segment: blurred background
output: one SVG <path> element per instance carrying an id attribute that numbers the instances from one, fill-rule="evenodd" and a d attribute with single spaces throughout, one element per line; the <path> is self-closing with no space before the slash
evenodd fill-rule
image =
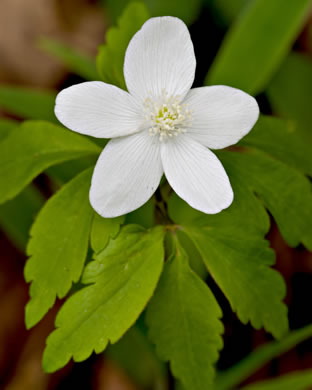
<path id="1" fill-rule="evenodd" d="M 58 304 L 40 324 L 30 331 L 26 331 L 24 324 L 24 306 L 28 299 L 28 288 L 23 278 L 23 269 L 26 259 L 24 252 L 30 226 L 41 204 L 51 195 L 54 189 L 45 174 L 35 180 L 36 191 L 22 193 L 18 206 L 13 200 L 0 208 L 0 388 L 8 390 L 82 389 L 129 390 L 157 389 L 162 390 L 174 388 L 173 379 L 168 375 L 167 366 L 158 361 L 152 346 L 147 340 L 143 321 L 117 344 L 102 355 L 92 357 L 83 363 L 69 365 L 54 375 L 44 375 L 41 366 L 41 357 L 47 335 L 52 331 Z M 62 63 L 49 54 L 43 39 L 48 38 L 64 43 L 95 59 L 98 45 L 104 43 L 106 30 L 116 22 L 128 0 L 0 0 L 0 86 L 22 86 L 57 91 L 67 86 L 83 81 L 82 77 L 72 73 Z M 188 1 L 170 0 L 165 1 L 146 0 L 152 15 L 173 15 L 181 17 L 189 26 L 198 62 L 195 85 L 200 86 L 230 25 L 237 19 L 249 0 L 192 0 Z M 273 222 L 268 238 L 277 255 L 276 267 L 282 274 L 287 284 L 287 299 L 291 328 L 296 329 L 312 323 L 311 299 L 312 287 L 312 255 L 302 247 L 291 249 L 283 241 Z M 271 339 L 264 331 L 257 331 L 240 323 L 217 287 L 212 286 L 224 310 L 225 344 L 217 367 L 222 370 L 232 366 L 260 345 Z M 312 368 L 312 342 L 306 342 L 268 364 L 248 380 L 264 379 L 298 369 Z M 312 15 L 307 13 L 305 23 L 293 46 L 293 50 L 304 55 L 310 65 L 309 76 L 303 83 L 306 90 L 312 91 Z M 288 115 L 269 101 L 266 94 L 262 94 L 257 97 L 263 113 L 269 114 Z M 0 117 L 21 121 L 24 117 L 13 115 L 4 103 L 0 92 Z M 284 86 L 284 93 L 292 93 L 288 86 L 292 81 L 288 79 Z M 295 80 L 301 75 L 299 69 L 292 74 Z M 312 105 L 311 99 L 305 105 Z"/>

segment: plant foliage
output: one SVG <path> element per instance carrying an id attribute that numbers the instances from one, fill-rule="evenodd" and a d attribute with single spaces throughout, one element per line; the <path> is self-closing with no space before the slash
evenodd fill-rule
<path id="1" fill-rule="evenodd" d="M 312 175 L 311 144 L 311 61 L 303 55 L 289 51 L 303 25 L 310 0 L 285 1 L 235 0 L 229 8 L 225 0 L 214 0 L 205 4 L 218 13 L 225 25 L 232 23 L 206 78 L 206 84 L 226 84 L 241 88 L 254 95 L 263 92 L 279 117 L 262 115 L 252 131 L 235 148 L 216 152 L 229 176 L 235 196 L 232 206 L 216 215 L 206 215 L 193 209 L 170 190 L 164 179 L 159 190 L 144 206 L 128 215 L 112 219 L 102 218 L 93 211 L 89 202 L 90 181 L 94 163 L 105 143 L 96 143 L 57 124 L 53 111 L 56 92 L 5 86 L 0 86 L 0 106 L 6 113 L 29 120 L 21 123 L 14 119 L 0 119 L 0 225 L 21 249 L 25 248 L 31 224 L 27 253 L 29 257 L 25 269 L 25 280 L 30 283 L 30 299 L 26 307 L 26 324 L 28 329 L 38 323 L 59 298 L 67 298 L 56 318 L 56 328 L 48 338 L 43 360 L 44 371 L 52 372 L 62 367 L 71 359 L 81 361 L 122 339 L 115 348 L 111 346 L 108 352 L 116 356 L 136 339 L 140 339 L 142 352 L 151 370 L 164 373 L 164 368 L 149 349 L 147 337 L 136 321 L 146 319 L 148 339 L 153 343 L 160 358 L 169 363 L 173 374 L 186 390 L 229 390 L 238 385 L 265 363 L 311 335 L 311 327 L 287 334 L 289 330 L 283 277 L 274 267 L 275 255 L 266 238 L 272 221 L 276 223 L 286 243 L 292 247 L 303 245 L 312 251 L 312 196 L 310 179 Z M 202 3 L 193 1 L 189 13 L 185 12 L 188 2 L 130 2 L 115 25 L 109 29 L 95 61 L 61 42 L 43 39 L 39 47 L 63 62 L 69 70 L 88 80 L 100 78 L 104 81 L 126 89 L 123 73 L 123 62 L 128 42 L 151 15 L 162 15 L 167 10 L 191 23 Z M 223 345 L 222 311 L 211 289 L 212 277 L 242 323 L 249 323 L 256 329 L 263 328 L 277 340 L 256 351 L 231 369 L 216 374 L 215 366 Z M 303 390 L 312 384 L 311 371 L 290 374 L 275 380 L 245 386 L 245 390 Z M 45 174 L 54 193 L 46 202 L 32 181 L 40 174 Z M 128 1 L 108 1 L 108 8 L 117 10 Z M 139 375 L 140 381 L 149 385 L 154 372 L 145 378 Z M 129 371 L 135 371 L 133 362 L 126 361 Z"/>

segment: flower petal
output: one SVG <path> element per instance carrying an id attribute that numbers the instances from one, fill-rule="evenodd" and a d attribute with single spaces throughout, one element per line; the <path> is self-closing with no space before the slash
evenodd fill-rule
<path id="1" fill-rule="evenodd" d="M 159 184 L 163 172 L 160 155 L 159 140 L 155 137 L 150 137 L 148 132 L 144 131 L 137 134 L 109 141 L 98 160 L 93 174 L 90 192 L 90 201 L 93 208 L 101 215 L 108 218 L 115 217 L 128 213 L 140 207 L 153 195 Z"/>
<path id="2" fill-rule="evenodd" d="M 227 175 L 221 163 L 218 159 L 211 151 L 188 136 L 179 134 L 175 139 L 164 142 L 161 146 L 161 156 L 165 174 L 169 183 L 176 193 L 192 207 L 207 214 L 215 214 L 228 207 L 233 202 L 233 192 Z"/>
<path id="3" fill-rule="evenodd" d="M 56 99 L 55 113 L 60 122 L 70 129 L 76 132 L 100 138 L 109 138 L 122 136 L 132 134 L 139 131 L 144 120 L 144 116 L 133 97 L 128 93 L 112 85 L 97 81 L 86 82 L 72 86 L 60 92 Z"/>
<path id="4" fill-rule="evenodd" d="M 259 114 L 259 108 L 255 99 L 251 96 L 241 90 L 226 86 L 212 86 L 193 89 L 188 93 L 183 103 L 188 104 L 192 114 L 192 125 L 188 132 L 189 136 L 206 146 L 213 149 L 220 149 L 235 144 L 252 129 L 258 118 Z"/>
<path id="5" fill-rule="evenodd" d="M 124 66 L 124 74 L 127 87 L 129 92 L 135 97 L 142 102 L 150 95 L 157 97 L 161 96 L 164 90 L 171 96 L 179 96 L 184 97 L 191 87 L 194 79 L 196 64 L 193 46 L 187 27 L 180 19 L 173 17 L 159 17 L 149 19 L 134 36 L 130 42 L 126 52 Z"/>

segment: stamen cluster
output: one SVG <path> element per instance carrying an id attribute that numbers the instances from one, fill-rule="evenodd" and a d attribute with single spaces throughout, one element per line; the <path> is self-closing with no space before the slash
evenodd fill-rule
<path id="1" fill-rule="evenodd" d="M 169 137 L 176 136 L 187 131 L 187 127 L 191 125 L 192 116 L 187 104 L 180 104 L 181 98 L 178 96 L 169 97 L 167 92 L 163 91 L 159 99 L 154 99 L 150 97 L 146 98 L 144 104 L 146 112 L 146 119 L 150 122 L 151 126 L 149 130 L 151 136 L 158 135 L 161 142 Z"/>

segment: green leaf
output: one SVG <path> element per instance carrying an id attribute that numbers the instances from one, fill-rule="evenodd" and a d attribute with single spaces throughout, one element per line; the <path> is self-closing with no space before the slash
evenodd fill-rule
<path id="1" fill-rule="evenodd" d="M 139 224 L 139 225 L 144 227 L 145 228 L 150 228 L 154 226 L 155 224 L 154 214 L 155 208 L 155 203 L 153 198 L 150 198 L 144 205 L 137 209 L 132 212 L 128 213 L 126 216 L 125 222 L 128 224 Z"/>
<path id="2" fill-rule="evenodd" d="M 106 44 L 101 46 L 97 58 L 97 68 L 102 80 L 108 83 L 113 84 L 121 88 L 126 89 L 126 86 L 123 73 L 124 56 L 129 42 L 133 36 L 142 26 L 149 17 L 148 11 L 145 5 L 139 2 L 134 2 L 129 4 L 118 21 L 117 27 L 110 28 L 106 35 Z"/>
<path id="3" fill-rule="evenodd" d="M 257 328 L 263 326 L 276 337 L 280 337 L 288 330 L 286 306 L 282 303 L 285 293 L 285 287 L 282 279 L 278 273 L 269 267 L 274 264 L 274 252 L 268 248 L 268 242 L 261 238 L 267 233 L 269 226 L 269 220 L 266 212 L 255 193 L 261 197 L 282 228 L 283 232 L 292 240 L 296 237 L 301 237 L 304 242 L 309 243 L 310 220 L 308 212 L 311 207 L 310 196 L 310 184 L 304 176 L 297 171 L 272 158 L 260 152 L 239 153 L 235 152 L 219 152 L 218 154 L 229 175 L 235 196 L 233 204 L 227 209 L 216 215 L 206 215 L 194 210 L 175 195 L 170 198 L 168 206 L 171 219 L 181 227 L 184 232 L 188 234 L 196 246 L 209 271 L 231 303 L 233 310 L 237 311 L 239 317 L 245 324 L 249 319 L 252 325 Z"/>
<path id="4" fill-rule="evenodd" d="M 266 88 L 273 74 L 277 70 L 300 31 L 306 19 L 311 4 L 310 0 L 301 0 L 291 1 L 277 0 L 268 2 L 267 0 L 254 0 L 248 6 L 229 30 L 217 56 L 209 72 L 206 80 L 206 84 L 222 84 L 240 88 L 251 94 L 257 94 Z"/>
<path id="5" fill-rule="evenodd" d="M 132 0 L 101 0 L 103 4 L 103 5 L 107 11 L 109 18 L 109 20 L 115 23 L 117 22 L 125 8 L 128 6 L 131 1 Z"/>
<path id="6" fill-rule="evenodd" d="M 55 302 L 56 297 L 63 298 L 71 288 L 73 282 L 77 282 L 80 278 L 84 263 L 86 258 L 93 211 L 89 203 L 89 192 L 92 169 L 88 169 L 67 184 L 46 203 L 39 214 L 31 230 L 31 237 L 27 249 L 27 253 L 30 257 L 25 268 L 25 278 L 27 282 L 31 282 L 30 293 L 31 298 L 26 307 L 26 324 L 28 329 L 38 323 Z"/>
<path id="7" fill-rule="evenodd" d="M 43 197 L 37 189 L 33 186 L 28 186 L 14 199 L 1 206 L 0 204 L 0 227 L 12 241 L 16 247 L 23 251 L 25 250 L 28 239 L 30 229 L 36 215 L 42 206 L 44 201 Z"/>
<path id="8" fill-rule="evenodd" d="M 272 158 L 266 154 L 259 151 L 250 150 L 244 153 L 224 152 L 217 153 L 231 178 L 233 172 L 243 180 L 247 186 L 257 194 L 263 201 L 266 208 L 270 211 L 277 223 L 282 235 L 290 246 L 297 246 L 301 241 L 307 248 L 312 249 L 312 227 L 311 223 L 312 213 L 312 200 L 311 185 L 308 179 L 298 171 Z"/>
<path id="9" fill-rule="evenodd" d="M 277 338 L 281 337 L 288 331 L 287 308 L 282 302 L 285 296 L 285 285 L 282 278 L 278 272 L 270 268 L 274 263 L 274 253 L 269 247 L 269 243 L 255 235 L 240 231 L 237 227 L 233 226 L 218 228 L 208 224 L 206 219 L 202 225 L 198 222 L 192 225 L 184 225 L 183 229 L 193 241 L 200 253 L 209 271 L 229 301 L 233 309 L 244 324 L 250 321 L 253 327 L 257 329 L 263 327 Z"/>
<path id="10" fill-rule="evenodd" d="M 298 53 L 290 53 L 281 66 L 268 86 L 266 92 L 274 111 L 285 118 L 293 120 L 298 124 L 298 130 L 303 132 L 309 139 L 312 143 L 312 134 L 311 130 L 312 116 L 311 104 L 312 98 L 312 62 L 310 58 Z"/>
<path id="11" fill-rule="evenodd" d="M 208 5 L 212 7 L 213 10 L 222 21 L 224 24 L 229 25 L 237 18 L 242 10 L 251 0 L 205 0 L 205 1 Z"/>
<path id="12" fill-rule="evenodd" d="M 100 149 L 94 144 L 86 138 L 59 126 L 47 122 L 39 121 L 29 121 L 23 123 L 21 126 L 11 132 L 9 136 L 0 144 L 0 204 L 14 197 L 39 174 L 50 166 L 66 161 L 85 156 L 99 153 Z"/>
<path id="13" fill-rule="evenodd" d="M 182 231 L 178 230 L 177 232 L 177 236 L 181 245 L 185 251 L 188 258 L 189 265 L 194 272 L 203 280 L 206 280 L 208 274 L 207 269 L 205 265 L 199 252 L 194 244 L 187 234 L 186 234 Z"/>
<path id="14" fill-rule="evenodd" d="M 190 24 L 195 21 L 195 20 L 199 14 L 201 5 L 201 0 L 172 0 L 168 1 L 164 0 L 145 0 L 140 3 L 145 3 L 152 16 L 164 16 L 171 15 L 179 18 L 183 20 L 186 24 Z M 125 9 L 129 4 L 134 3 L 130 0 L 103 0 L 108 10 L 110 18 L 115 22 L 120 17 L 121 11 Z"/>
<path id="15" fill-rule="evenodd" d="M 39 44 L 40 49 L 45 52 L 60 60 L 69 70 L 87 80 L 97 80 L 99 77 L 98 73 L 96 69 L 95 61 L 87 55 L 83 53 L 78 50 L 63 42 L 49 38 L 41 38 Z"/>
<path id="16" fill-rule="evenodd" d="M 259 200 L 248 187 L 248 183 L 244 181 L 239 172 L 234 169 L 230 163 L 226 163 L 226 168 L 231 180 L 231 184 L 235 195 L 234 200 L 231 206 L 220 213 L 213 215 L 204 214 L 192 208 L 174 193 L 171 196 L 168 203 L 168 209 L 170 218 L 177 224 L 182 225 L 192 223 L 196 224 L 198 220 L 201 226 L 207 224 L 219 229 L 228 228 L 236 230 L 238 225 L 241 232 L 248 235 L 253 234 L 262 237 L 268 232 L 270 225 L 269 217 Z M 223 154 L 219 153 L 222 158 Z"/>
<path id="17" fill-rule="evenodd" d="M 118 234 L 120 230 L 120 225 L 124 224 L 125 216 L 120 216 L 116 218 L 104 218 L 95 213 L 92 225 L 91 234 L 90 238 L 93 251 L 98 252 L 104 249 L 111 238 L 114 239 Z"/>
<path id="18" fill-rule="evenodd" d="M 239 145 L 246 146 L 250 146 L 261 150 L 269 154 L 273 157 L 299 170 L 308 175 L 312 176 L 312 160 L 310 157 L 310 153 L 312 145 L 302 136 L 302 132 L 298 128 L 294 122 L 276 118 L 271 116 L 260 116 L 258 122 L 250 133 L 240 141 Z"/>
<path id="19" fill-rule="evenodd" d="M 152 16 L 164 16 L 171 15 L 179 18 L 183 20 L 186 24 L 190 24 L 195 21 L 199 14 L 201 6 L 201 0 L 191 0 L 193 1 L 185 0 L 145 0 L 148 8 Z"/>
<path id="20" fill-rule="evenodd" d="M 232 389 L 241 383 L 267 363 L 286 352 L 305 340 L 312 337 L 312 324 L 301 329 L 293 331 L 280 341 L 274 341 L 259 347 L 252 353 L 237 364 L 226 371 L 219 373 L 216 379 L 216 384 L 213 390 L 228 390 Z"/>
<path id="21" fill-rule="evenodd" d="M 312 383 L 312 370 L 306 370 L 290 373 L 278 378 L 259 382 L 252 384 L 242 388 L 242 390 L 307 390 L 311 389 Z"/>
<path id="22" fill-rule="evenodd" d="M 54 114 L 54 109 L 56 94 L 56 92 L 47 90 L 38 90 L 26 87 L 4 86 L 0 86 L 0 108 L 9 113 L 27 119 L 37 119 L 58 122 Z"/>
<path id="23" fill-rule="evenodd" d="M 56 188 L 58 188 L 72 179 L 84 170 L 92 166 L 94 167 L 96 163 L 98 157 L 95 153 L 95 155 L 83 157 L 72 161 L 67 161 L 57 165 L 51 167 L 45 170 L 45 174 L 49 176 Z"/>
<path id="24" fill-rule="evenodd" d="M 213 382 L 215 371 L 213 365 L 218 360 L 218 352 L 223 346 L 222 336 L 223 326 L 220 320 L 222 313 L 220 308 L 208 286 L 191 270 L 187 262 L 187 256 L 181 247 L 177 242 L 176 255 L 166 265 L 155 294 L 150 303 L 147 310 L 147 322 L 149 326 L 149 336 L 155 344 L 160 357 L 164 360 L 170 362 L 173 375 L 181 380 L 187 389 L 202 390 Z"/>
<path id="25" fill-rule="evenodd" d="M 240 175 L 228 169 L 231 178 L 231 182 L 235 196 L 232 205 L 227 209 L 216 215 L 206 215 L 192 208 L 174 193 L 171 196 L 168 203 L 168 209 L 170 218 L 176 223 L 182 225 L 192 222 L 195 224 L 199 221 L 200 225 L 211 225 L 217 228 L 231 227 L 235 231 L 238 225 L 241 232 L 245 232 L 248 236 L 252 233 L 256 234 L 262 237 L 268 232 L 270 224 L 269 218 L 263 206 L 255 195 L 249 190 L 247 185 L 242 181 Z M 201 256 L 196 254 L 185 239 L 187 235 L 183 236 L 183 232 L 178 231 L 180 241 L 184 248 L 190 256 L 190 266 L 200 275 L 204 277 L 205 273 L 202 269 L 201 262 Z"/>
<path id="26" fill-rule="evenodd" d="M 9 119 L 5 119 L 1 118 L 0 121 L 0 142 L 4 139 L 5 139 L 12 129 L 13 129 L 17 126 L 19 122 Z"/>
<path id="27" fill-rule="evenodd" d="M 164 230 L 160 227 L 146 231 L 136 225 L 126 225 L 115 240 L 111 240 L 105 249 L 96 256 L 96 260 L 90 263 L 85 270 L 82 282 L 90 285 L 79 291 L 67 300 L 57 316 L 56 323 L 57 329 L 48 337 L 47 344 L 43 359 L 43 365 L 46 372 L 52 372 L 65 365 L 72 356 L 75 361 L 81 361 L 89 357 L 93 350 L 97 353 L 103 352 L 109 341 L 114 344 L 130 327 L 135 322 L 153 293 L 162 270 L 164 254 L 163 243 Z"/>

